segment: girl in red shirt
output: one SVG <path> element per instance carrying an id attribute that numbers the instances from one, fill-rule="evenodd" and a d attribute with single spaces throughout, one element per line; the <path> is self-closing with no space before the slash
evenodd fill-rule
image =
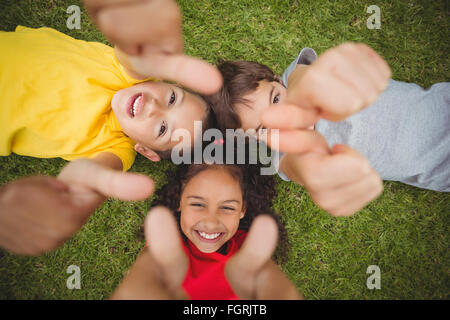
<path id="1" fill-rule="evenodd" d="M 154 207 L 146 218 L 145 229 L 148 247 L 144 249 L 127 276 L 111 298 L 128 299 L 147 298 L 152 299 L 179 298 L 202 299 L 296 299 L 301 297 L 295 287 L 282 272 L 271 258 L 277 243 L 277 235 L 280 234 L 279 252 L 287 253 L 288 247 L 285 229 L 271 208 L 275 192 L 273 176 L 260 176 L 260 167 L 256 165 L 193 164 L 180 166 L 170 175 L 168 184 L 157 192 L 158 198 L 154 204 L 165 207 Z M 281 262 L 283 255 L 277 254 L 276 258 Z"/>

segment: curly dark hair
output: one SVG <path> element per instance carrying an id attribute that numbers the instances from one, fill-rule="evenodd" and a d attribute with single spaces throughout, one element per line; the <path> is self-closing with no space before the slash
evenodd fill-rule
<path id="1" fill-rule="evenodd" d="M 181 195 L 184 188 L 191 179 L 202 171 L 215 167 L 221 167 L 226 169 L 230 175 L 238 181 L 243 194 L 243 201 L 246 208 L 245 216 L 240 220 L 239 229 L 248 231 L 252 222 L 258 215 L 263 214 L 269 215 L 276 221 L 279 231 L 279 239 L 277 249 L 274 256 L 275 261 L 281 264 L 286 262 L 287 257 L 290 247 L 287 236 L 286 230 L 280 216 L 272 209 L 273 200 L 277 194 L 275 187 L 275 181 L 273 176 L 265 175 L 260 174 L 261 165 L 257 164 L 203 164 L 180 164 L 175 170 L 168 173 L 168 183 L 155 193 L 157 197 L 151 204 L 152 207 L 160 205 L 168 207 L 174 214 L 180 227 L 180 220 L 181 212 L 178 210 L 180 205 Z"/>

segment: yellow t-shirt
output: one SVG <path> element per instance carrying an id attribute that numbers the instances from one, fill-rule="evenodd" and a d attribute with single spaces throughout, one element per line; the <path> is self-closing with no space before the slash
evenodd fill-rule
<path id="1" fill-rule="evenodd" d="M 128 76 L 115 57 L 113 48 L 98 42 L 89 42 L 76 39 L 50 28 L 35 29 L 18 26 L 15 32 L 0 32 L 0 156 L 6 156 L 12 152 L 22 155 L 44 158 L 60 157 L 67 160 L 71 160 L 82 157 L 90 158 L 102 152 L 110 152 L 115 154 L 122 160 L 124 172 L 130 168 L 135 158 L 134 142 L 124 134 L 111 108 L 112 97 L 118 90 L 131 86 L 141 81 L 135 80 Z"/>

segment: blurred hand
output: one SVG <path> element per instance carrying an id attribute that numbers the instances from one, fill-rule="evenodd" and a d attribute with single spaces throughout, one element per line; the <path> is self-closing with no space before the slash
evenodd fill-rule
<path id="1" fill-rule="evenodd" d="M 140 175 L 128 173 L 123 173 L 106 168 L 89 159 L 80 159 L 70 163 L 63 170 L 58 178 L 43 176 L 37 176 L 20 179 L 6 185 L 0 189 L 0 246 L 13 253 L 27 255 L 36 255 L 56 249 L 79 230 L 99 205 L 109 196 L 115 197 L 125 200 L 135 200 L 147 198 L 153 192 L 153 182 L 147 177 Z"/>
<path id="2" fill-rule="evenodd" d="M 374 102 L 380 93 L 386 89 L 391 73 L 389 66 L 373 49 L 363 43 L 345 43 L 328 50 L 315 61 L 300 77 L 290 77 L 286 100 L 281 104 L 267 109 L 262 115 L 262 124 L 268 128 L 295 129 L 307 128 L 315 123 L 321 118 L 333 121 L 340 121 L 360 111 Z"/>
<path id="3" fill-rule="evenodd" d="M 383 189 L 382 181 L 378 174 L 370 165 L 367 159 L 355 150 L 346 145 L 336 145 L 330 150 L 325 145 L 325 139 L 318 133 L 311 131 L 311 136 L 304 139 L 310 143 L 312 152 L 302 152 L 301 148 L 307 146 L 299 143 L 283 145 L 291 152 L 283 156 L 279 164 L 283 171 L 291 180 L 305 187 L 314 202 L 323 209 L 334 216 L 348 216 L 355 213 L 380 195 Z M 299 150 L 299 154 L 295 154 L 295 146 Z"/>
<path id="4" fill-rule="evenodd" d="M 150 210 L 145 222 L 145 233 L 148 246 L 139 257 L 126 277 L 113 294 L 112 299 L 184 299 L 188 298 L 182 287 L 183 282 L 188 268 L 188 259 L 181 245 L 181 240 L 176 221 L 172 213 L 166 207 L 157 207 Z M 291 298 L 295 299 L 301 297 L 287 278 L 278 276 L 281 272 L 274 264 L 269 262 L 277 241 L 277 227 L 272 218 L 265 216 L 259 216 L 253 223 L 249 233 L 240 251 L 233 256 L 226 265 L 226 276 L 235 293 L 244 299 L 286 299 Z M 270 288 L 270 294 L 266 293 Z M 281 279 L 280 281 L 269 281 Z"/>
<path id="5" fill-rule="evenodd" d="M 130 62 L 135 72 L 144 77 L 153 77 L 177 82 L 198 92 L 208 94 L 216 92 L 222 84 L 222 77 L 216 68 L 202 60 L 184 55 L 184 50 L 182 34 L 182 19 L 180 11 L 174 0 L 84 0 L 85 7 L 94 22 L 110 41 L 130 56 Z"/>
<path id="6" fill-rule="evenodd" d="M 289 85 L 286 99 L 282 104 L 266 109 L 261 116 L 262 125 L 270 129 L 279 129 L 279 132 L 269 130 L 267 141 L 269 146 L 286 153 L 280 161 L 281 171 L 292 180 L 304 186 L 310 194 L 314 202 L 331 214 L 337 216 L 351 215 L 382 193 L 382 182 L 379 176 L 371 167 L 367 159 L 348 146 L 337 145 L 330 150 L 324 137 L 316 131 L 312 130 L 314 124 L 321 118 L 334 121 L 340 121 L 370 105 L 387 86 L 391 73 L 387 64 L 378 54 L 365 44 L 345 43 L 324 53 L 310 66 L 303 69 L 289 78 Z M 278 146 L 272 143 L 273 139 L 278 139 Z"/>

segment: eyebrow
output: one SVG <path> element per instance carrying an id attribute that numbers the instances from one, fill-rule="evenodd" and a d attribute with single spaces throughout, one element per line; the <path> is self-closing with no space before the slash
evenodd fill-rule
<path id="1" fill-rule="evenodd" d="M 234 200 L 226 200 L 222 202 L 226 203 L 231 202 L 235 202 L 239 204 L 241 202 L 237 200 L 232 199 Z"/>
<path id="2" fill-rule="evenodd" d="M 185 90 L 179 87 L 177 88 L 181 89 L 182 95 L 181 100 L 178 101 L 178 106 L 182 106 L 181 105 L 183 102 L 185 95 Z"/>
<path id="3" fill-rule="evenodd" d="M 269 100 L 269 105 L 271 105 L 272 98 L 273 92 L 275 88 L 276 87 L 272 85 L 272 87 L 270 91 Z M 257 133 L 262 127 L 262 124 L 258 124 L 260 125 L 255 129 Z"/>
<path id="4" fill-rule="evenodd" d="M 201 200 L 206 201 L 203 197 L 197 196 L 191 195 L 193 196 L 187 196 L 187 198 L 192 198 Z"/>
<path id="5" fill-rule="evenodd" d="M 191 198 L 205 201 L 206 202 L 207 202 L 205 198 L 199 196 L 191 195 L 192 196 L 187 196 L 188 199 Z M 234 202 L 238 204 L 240 203 L 240 201 L 233 199 L 229 199 L 231 200 L 226 200 L 222 202 L 225 203 Z"/>
<path id="6" fill-rule="evenodd" d="M 272 85 L 272 86 L 269 97 L 269 107 L 272 103 L 272 95 L 275 88 L 276 87 Z"/>

